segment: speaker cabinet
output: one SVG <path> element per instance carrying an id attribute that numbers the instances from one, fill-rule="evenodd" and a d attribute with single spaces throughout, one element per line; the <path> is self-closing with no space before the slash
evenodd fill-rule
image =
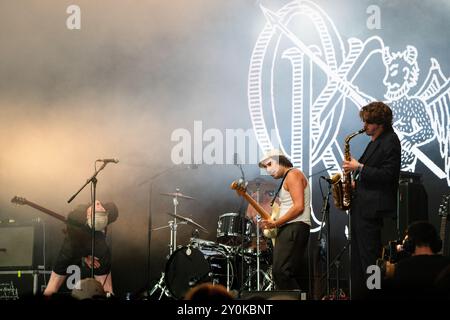
<path id="1" fill-rule="evenodd" d="M 397 213 L 395 217 L 384 217 L 381 235 L 382 244 L 385 245 L 390 241 L 398 240 L 404 237 L 408 225 L 415 221 L 423 220 L 428 221 L 428 198 L 427 193 L 421 181 L 421 175 L 419 174 L 406 172 L 401 172 L 399 183 L 397 201 Z"/>
<path id="2" fill-rule="evenodd" d="M 424 186 L 420 183 L 416 183 L 408 181 L 400 181 L 398 193 L 398 226 L 401 236 L 403 236 L 408 226 L 413 222 L 423 220 L 428 222 L 428 197 Z"/>
<path id="3" fill-rule="evenodd" d="M 45 231 L 44 223 L 40 219 L 23 221 L 18 222 L 13 220 L 0 220 L 0 300 L 12 300 L 29 297 L 33 295 L 38 295 L 42 293 L 50 277 L 51 270 L 44 270 L 44 253 Z M 65 290 L 65 285 L 61 288 Z"/>
<path id="4" fill-rule="evenodd" d="M 9 226 L 0 228 L 0 268 L 11 268 L 15 269 L 27 267 L 31 268 L 33 265 L 34 239 L 34 226 Z"/>
<path id="5" fill-rule="evenodd" d="M 39 265 L 43 264 L 43 225 L 40 221 L 22 222 L 10 222 L 0 221 L 0 271 L 11 270 L 37 270 Z"/>

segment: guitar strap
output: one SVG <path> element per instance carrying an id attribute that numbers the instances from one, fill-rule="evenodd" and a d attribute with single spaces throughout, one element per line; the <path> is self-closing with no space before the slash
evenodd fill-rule
<path id="1" fill-rule="evenodd" d="M 272 208 L 275 201 L 278 196 L 279 192 L 280 192 L 284 182 L 289 172 L 293 169 L 295 168 L 290 168 L 284 175 L 280 184 L 277 191 L 274 196 L 272 200 L 271 201 L 271 206 Z"/>

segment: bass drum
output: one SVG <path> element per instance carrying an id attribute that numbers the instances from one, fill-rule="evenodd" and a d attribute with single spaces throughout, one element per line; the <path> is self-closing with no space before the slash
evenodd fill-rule
<path id="1" fill-rule="evenodd" d="M 221 284 L 227 287 L 227 280 L 230 289 L 233 283 L 234 273 L 233 266 L 230 260 L 227 261 L 226 254 L 219 248 L 195 248 L 191 246 L 186 246 L 178 249 L 170 256 L 165 269 L 165 282 L 167 287 L 174 298 L 178 299 L 182 299 L 188 291 L 190 289 L 198 284 L 208 282 L 216 284 Z"/>

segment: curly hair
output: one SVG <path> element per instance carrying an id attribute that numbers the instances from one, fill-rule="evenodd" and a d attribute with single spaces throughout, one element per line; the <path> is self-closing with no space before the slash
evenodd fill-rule
<path id="1" fill-rule="evenodd" d="M 382 102 L 376 101 L 377 102 L 372 102 L 365 106 L 360 109 L 359 115 L 362 121 L 369 123 L 373 123 L 383 125 L 385 129 L 392 129 L 392 125 L 393 117 L 392 111 L 389 106 Z"/>

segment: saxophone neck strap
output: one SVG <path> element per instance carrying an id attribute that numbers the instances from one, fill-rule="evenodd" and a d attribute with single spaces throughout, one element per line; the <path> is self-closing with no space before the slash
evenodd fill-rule
<path id="1" fill-rule="evenodd" d="M 280 184 L 277 191 L 276 192 L 273 197 L 271 201 L 271 205 L 272 207 L 274 203 L 280 192 L 284 182 L 289 172 L 295 168 L 291 168 L 289 169 L 288 169 L 284 175 Z"/>

